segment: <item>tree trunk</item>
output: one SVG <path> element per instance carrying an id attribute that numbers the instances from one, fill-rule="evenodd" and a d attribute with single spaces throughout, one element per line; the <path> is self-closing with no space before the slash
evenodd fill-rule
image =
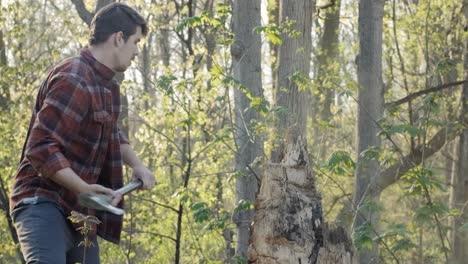
<path id="1" fill-rule="evenodd" d="M 369 203 L 378 203 L 380 193 L 376 185 L 380 170 L 380 166 L 376 157 L 369 157 L 369 155 L 361 155 L 365 151 L 377 151 L 381 144 L 378 136 L 379 128 L 376 122 L 382 117 L 384 107 L 382 73 L 382 33 L 384 5 L 384 0 L 361 0 L 359 4 L 359 38 L 360 48 L 357 61 L 358 67 L 358 80 L 360 87 L 358 98 L 358 105 L 357 140 L 358 144 L 357 148 L 358 158 L 355 180 L 354 204 L 357 209 L 353 225 L 353 229 L 355 233 L 371 228 L 375 230 L 379 219 L 378 213 L 370 209 Z M 360 263 L 378 263 L 378 246 L 376 242 L 373 242 L 372 248 L 361 248 L 357 255 Z M 374 236 L 371 232 L 370 236 Z"/>
<path id="2" fill-rule="evenodd" d="M 261 0 L 240 0 L 233 2 L 233 31 L 235 34 L 235 43 L 232 49 L 233 70 L 234 76 L 248 92 L 245 91 L 238 85 L 235 90 L 236 145 L 237 149 L 236 154 L 236 171 L 241 173 L 241 176 L 237 178 L 236 189 L 236 203 L 244 201 L 255 203 L 255 195 L 258 189 L 257 177 L 262 174 L 257 166 L 252 164 L 254 160 L 263 156 L 263 139 L 255 130 L 255 124 L 262 121 L 258 109 L 252 108 L 251 103 L 245 93 L 249 93 L 256 97 L 263 98 L 261 67 L 261 42 L 260 35 L 254 32 L 255 27 L 261 25 L 260 17 L 261 15 L 260 4 Z M 237 240 L 236 255 L 240 257 L 246 257 L 247 253 L 250 230 L 250 226 L 253 219 L 253 210 L 239 210 L 235 217 L 235 221 L 237 226 Z"/>
<path id="3" fill-rule="evenodd" d="M 269 45 L 270 50 L 269 54 L 270 58 L 270 63 L 271 77 L 273 81 L 273 90 L 275 90 L 276 89 L 275 84 L 276 86 L 275 82 L 277 79 L 277 73 L 278 59 L 279 46 L 274 44 L 270 42 Z M 270 24 L 279 25 L 279 0 L 269 0 L 267 1 L 268 23 Z"/>
<path id="4" fill-rule="evenodd" d="M 334 93 L 334 83 L 328 84 L 326 82 L 330 83 L 330 81 L 324 81 L 334 77 L 338 80 L 338 65 L 337 60 L 338 56 L 339 34 L 340 10 L 341 0 L 336 0 L 333 6 L 329 7 L 325 11 L 325 18 L 322 38 L 319 43 L 318 68 L 318 77 L 320 93 L 324 95 L 321 102 L 323 104 L 320 113 L 320 120 L 329 121 L 332 116 L 331 109 Z"/>
<path id="5" fill-rule="evenodd" d="M 341 0 L 336 0 L 334 5 L 325 9 L 325 16 L 324 20 L 323 33 L 319 42 L 316 71 L 315 69 L 318 89 L 317 95 L 310 91 L 310 100 L 313 102 L 310 110 L 313 118 L 313 135 L 314 140 L 312 146 L 321 151 L 323 157 L 327 157 L 327 149 L 328 138 L 327 133 L 323 133 L 320 128 L 320 121 L 329 122 L 332 118 L 331 108 L 335 90 L 334 88 L 339 81 L 339 69 L 338 56 L 339 34 L 340 10 Z"/>
<path id="6" fill-rule="evenodd" d="M 270 162 L 266 168 L 261 183 L 261 187 L 255 206 L 255 214 L 249 250 L 249 263 L 263 264 L 310 263 L 351 263 L 351 255 L 350 244 L 343 229 L 329 231 L 323 223 L 321 203 L 321 199 L 315 188 L 315 183 L 308 159 L 306 136 L 306 90 L 299 88 L 299 83 L 303 84 L 308 82 L 310 68 L 311 40 L 311 31 L 313 4 L 311 0 L 280 0 L 280 21 L 285 22 L 289 20 L 296 23 L 292 25 L 291 30 L 297 30 L 301 34 L 293 37 L 283 34 L 283 42 L 279 51 L 278 78 L 276 82 L 276 106 L 284 107 L 287 111 L 278 113 L 278 123 L 276 127 L 277 144 L 272 153 Z"/>
<path id="7" fill-rule="evenodd" d="M 352 256 L 351 243 L 342 228 L 330 229 L 323 222 L 322 215 L 321 198 L 315 187 L 315 182 L 309 164 L 305 138 L 297 128 L 291 128 L 285 144 L 284 158 L 278 163 L 270 163 L 266 168 L 255 209 L 256 211 L 249 251 L 249 263 L 262 264 L 318 263 L 323 264 L 352 263 Z"/>
<path id="8" fill-rule="evenodd" d="M 465 263 L 468 258 L 468 254 L 467 250 L 468 246 L 468 233 L 466 229 L 460 230 L 460 227 L 464 224 L 468 223 L 468 212 L 466 204 L 468 200 L 468 128 L 468 84 L 465 82 L 463 89 L 461 101 L 462 102 L 461 117 L 461 121 L 464 126 L 464 129 L 459 137 L 458 145 L 456 147 L 455 160 L 452 172 L 450 199 L 450 207 L 459 209 L 461 212 L 460 216 L 451 221 L 451 228 L 450 237 L 452 248 L 451 260 L 455 263 Z M 464 64 L 464 79 L 468 79 L 468 38 L 465 37 Z M 464 0 L 464 9 L 465 23 L 468 23 L 468 1 Z"/>
<path id="9" fill-rule="evenodd" d="M 309 79 L 311 46 L 312 12 L 313 11 L 312 0 L 302 0 L 298 1 L 288 0 L 281 0 L 279 7 L 280 16 L 279 20 L 281 24 L 291 21 L 295 24 L 291 25 L 291 30 L 297 30 L 301 35 L 291 37 L 286 33 L 282 34 L 283 43 L 280 47 L 278 57 L 278 73 L 275 81 L 276 97 L 276 106 L 284 108 L 286 111 L 279 111 L 277 115 L 276 134 L 275 142 L 277 146 L 272 152 L 271 157 L 271 161 L 278 164 L 282 159 L 284 147 L 284 138 L 287 128 L 295 126 L 298 130 L 300 135 L 305 135 L 307 119 L 306 102 L 307 94 L 303 89 L 301 92 L 298 86 L 298 81 L 293 81 L 300 79 Z"/>

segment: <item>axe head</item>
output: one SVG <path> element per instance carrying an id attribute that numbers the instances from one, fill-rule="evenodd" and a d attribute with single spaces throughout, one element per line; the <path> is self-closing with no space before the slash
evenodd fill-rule
<path id="1" fill-rule="evenodd" d="M 93 209 L 102 211 L 106 211 L 117 215 L 122 215 L 124 214 L 124 210 L 111 205 L 112 197 L 112 196 L 101 194 L 80 194 L 78 197 L 78 203 L 82 206 Z"/>

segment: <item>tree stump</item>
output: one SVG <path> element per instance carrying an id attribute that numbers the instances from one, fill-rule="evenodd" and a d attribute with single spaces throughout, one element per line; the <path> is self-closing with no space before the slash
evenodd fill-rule
<path id="1" fill-rule="evenodd" d="M 352 263 L 352 254 L 351 243 L 344 230 L 340 228 L 329 230 L 328 226 L 323 223 L 322 214 L 321 198 L 316 189 L 313 175 L 308 165 L 308 158 L 305 141 L 302 137 L 296 135 L 284 148 L 281 161 L 277 163 L 271 163 L 266 166 L 260 189 L 255 206 L 255 214 L 248 254 L 249 263 L 261 264 L 318 263 L 323 264 Z"/>

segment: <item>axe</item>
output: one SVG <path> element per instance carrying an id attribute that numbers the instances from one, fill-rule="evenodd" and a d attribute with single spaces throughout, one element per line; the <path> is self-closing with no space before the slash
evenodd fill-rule
<path id="1" fill-rule="evenodd" d="M 82 206 L 93 209 L 102 211 L 106 211 L 118 215 L 124 215 L 124 210 L 111 205 L 111 202 L 113 198 L 112 196 L 104 194 L 80 194 L 78 197 L 78 203 Z M 129 183 L 116 191 L 122 194 L 122 196 L 137 189 L 142 185 L 142 181 L 138 179 Z"/>

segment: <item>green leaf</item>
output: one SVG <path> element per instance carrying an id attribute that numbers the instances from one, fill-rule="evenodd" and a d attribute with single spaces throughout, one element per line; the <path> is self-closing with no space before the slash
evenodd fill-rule
<path id="1" fill-rule="evenodd" d="M 404 239 L 399 239 L 394 243 L 392 244 L 390 248 L 393 252 L 409 250 L 418 247 L 408 238 L 402 238 Z"/>
<path id="2" fill-rule="evenodd" d="M 358 249 L 371 249 L 373 246 L 374 240 L 373 242 L 372 233 L 372 229 L 371 225 L 366 223 L 356 228 L 352 236 L 354 244 L 356 245 Z"/>
<path id="3" fill-rule="evenodd" d="M 179 32 L 180 31 L 187 27 L 189 27 L 193 28 L 201 25 L 202 24 L 202 20 L 201 18 L 197 16 L 192 16 L 194 17 L 189 17 L 184 19 L 177 25 L 175 30 Z"/>
<path id="4" fill-rule="evenodd" d="M 245 200 L 243 199 L 239 201 L 235 209 L 234 208 L 234 212 L 245 211 L 251 210 L 254 209 L 254 206 L 251 201 Z"/>
<path id="5" fill-rule="evenodd" d="M 355 168 L 355 164 L 348 152 L 344 151 L 336 151 L 331 155 L 326 166 L 329 171 L 336 173 L 339 175 L 344 175 L 347 170 L 354 170 Z"/>
<path id="6" fill-rule="evenodd" d="M 360 153 L 360 156 L 365 159 L 370 160 L 374 160 L 378 161 L 380 156 L 380 151 L 378 148 L 374 147 L 369 147 L 369 148 Z"/>
<path id="7" fill-rule="evenodd" d="M 203 222 L 207 221 L 211 216 L 212 213 L 210 208 L 208 208 L 207 204 L 204 202 L 193 202 L 189 207 L 193 212 L 193 214 L 195 221 L 200 223 Z"/>
<path id="8" fill-rule="evenodd" d="M 384 131 L 379 134 L 383 134 L 384 133 L 390 136 L 396 134 L 407 134 L 411 136 L 412 137 L 414 137 L 418 135 L 422 135 L 424 132 L 423 130 L 415 126 L 407 124 L 399 124 L 401 125 L 396 125 L 384 126 Z"/>

